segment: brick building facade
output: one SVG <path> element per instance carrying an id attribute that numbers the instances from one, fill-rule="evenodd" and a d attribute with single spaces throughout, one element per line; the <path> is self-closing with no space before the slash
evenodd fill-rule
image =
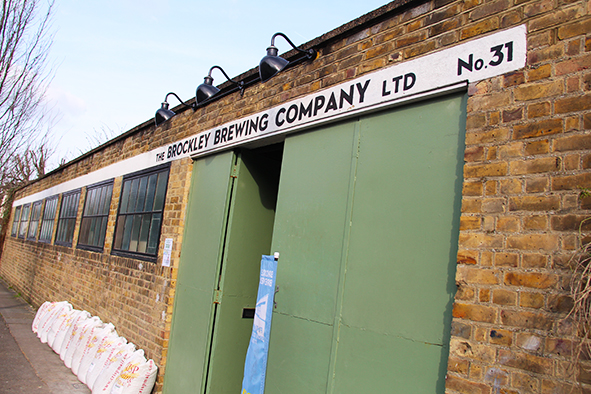
<path id="1" fill-rule="evenodd" d="M 284 165 L 288 151 L 287 140 L 325 133 L 325 129 L 347 122 L 361 122 L 352 135 L 361 135 L 370 116 L 393 110 L 399 112 L 449 94 L 457 95 L 461 125 L 458 152 L 463 155 L 457 226 L 452 228 L 452 251 L 458 260 L 451 271 L 452 299 L 444 309 L 443 366 L 434 367 L 434 388 L 447 393 L 570 393 L 572 388 L 586 392 L 591 384 L 590 364 L 571 366 L 578 337 L 572 319 L 566 317 L 573 304 L 569 292 L 573 253 L 588 240 L 590 225 L 579 226 L 591 213 L 591 137 L 591 2 L 586 0 L 396 1 L 301 46 L 318 50 L 316 59 L 295 64 L 263 84 L 259 82 L 256 68 L 234 78 L 246 82 L 244 97 L 228 82 L 222 85 L 221 97 L 189 111 L 177 106 L 178 115 L 156 128 L 152 119 L 19 190 L 0 263 L 0 275 L 34 305 L 61 299 L 113 323 L 120 334 L 141 348 L 161 367 L 155 392 L 182 392 L 166 379 L 170 343 L 183 335 L 181 331 L 183 305 L 176 293 L 191 288 L 178 286 L 189 255 L 199 261 L 199 253 L 189 248 L 195 233 L 188 208 L 208 162 L 230 151 L 285 142 Z M 463 82 L 440 80 L 435 88 L 395 99 L 386 98 L 401 85 L 380 85 L 380 106 L 344 109 L 339 117 L 249 141 L 233 143 L 202 153 L 189 151 L 178 142 L 269 111 L 271 120 L 287 122 L 295 116 L 288 103 L 314 101 L 324 90 L 337 87 L 351 95 L 364 92 L 364 78 L 440 53 L 451 54 L 457 76 L 491 71 L 496 63 L 518 61 L 518 37 L 484 49 L 492 55 L 490 62 L 449 51 L 480 39 L 521 28 L 525 34 L 525 63 L 514 70 Z M 341 358 L 347 348 L 337 347 L 341 327 L 349 327 L 362 313 L 347 317 L 349 283 L 337 278 L 334 323 L 321 323 L 335 330 L 326 355 L 309 356 L 328 371 L 317 386 L 293 383 L 293 390 L 346 392 L 346 374 L 356 375 Z M 136 188 L 155 198 L 164 195 L 149 186 L 159 172 L 167 174 L 164 207 L 122 209 Z M 91 203 L 90 192 L 105 184 L 112 184 L 112 196 L 103 215 L 84 211 Z M 302 312 L 282 311 L 281 291 L 294 291 L 288 278 L 278 274 L 278 315 L 321 321 Z M 71 191 L 80 191 L 70 230 L 57 234 L 68 218 L 60 215 Z M 104 218 L 104 236 L 96 242 L 79 239 L 95 233 L 81 229 L 85 218 L 92 223 Z M 288 372 L 268 371 L 268 392 L 285 392 L 279 381 L 291 381 Z M 138 224 L 135 244 L 117 224 L 136 219 L 150 224 L 142 231 Z M 54 218 L 44 216 L 49 200 L 58 196 Z M 161 163 L 143 159 L 159 149 L 167 155 Z M 343 277 L 356 270 L 344 263 L 331 276 Z M 171 240 L 170 266 L 163 265 L 165 240 Z M 437 200 L 439 189 L 434 186 L 420 190 Z M 369 355 L 377 363 L 388 358 L 375 349 Z M 49 228 L 49 240 L 40 240 L 44 218 Z M 205 380 L 212 366 L 197 362 Z M 418 281 L 408 300 L 425 291 Z M 396 393 L 396 385 L 385 376 L 383 384 Z M 293 60 L 299 54 L 292 50 L 283 56 Z M 287 232 L 290 237 L 300 237 L 304 230 Z M 385 330 L 388 340 L 401 335 Z M 271 340 L 271 353 L 282 344 Z M 304 147 L 323 143 L 303 140 Z M 302 365 L 289 366 L 298 371 L 306 371 Z M 427 226 L 409 221 L 404 226 Z M 370 347 L 364 340 L 354 346 Z M 386 300 L 396 297 L 387 290 Z M 311 201 L 301 209 L 313 209 Z M 278 322 L 276 332 L 286 329 Z M 179 145 L 179 155 L 170 154 Z M 361 185 L 355 196 L 363 196 Z M 315 215 L 324 215 L 325 206 Z"/>

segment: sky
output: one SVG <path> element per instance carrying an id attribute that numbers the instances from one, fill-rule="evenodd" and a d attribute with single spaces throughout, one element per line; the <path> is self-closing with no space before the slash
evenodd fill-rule
<path id="1" fill-rule="evenodd" d="M 388 3 L 388 0 L 299 0 L 295 1 L 229 0 L 197 1 L 181 0 L 56 0 L 52 25 L 54 36 L 49 60 L 54 76 L 45 96 L 56 120 L 52 131 L 57 148 L 53 158 L 54 165 L 64 158 L 70 160 L 96 146 L 97 140 L 106 141 L 105 136 L 113 137 L 151 119 L 168 92 L 176 92 L 184 102 L 194 97 L 196 89 L 213 65 L 221 66 L 231 78 L 257 66 L 269 46 L 272 35 L 277 32 L 285 33 L 296 45 L 300 45 Z M 280 54 L 292 49 L 287 42 L 278 36 L 275 42 Z M 224 83 L 225 77 L 216 69 L 213 73 L 214 85 Z M 179 104 L 172 96 L 169 101 L 172 108 Z"/>

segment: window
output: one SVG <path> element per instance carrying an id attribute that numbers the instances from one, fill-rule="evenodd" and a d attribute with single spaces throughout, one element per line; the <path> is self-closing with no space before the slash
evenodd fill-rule
<path id="1" fill-rule="evenodd" d="M 87 187 L 87 192 L 84 209 L 82 217 L 78 243 L 78 247 L 94 250 L 102 250 L 104 242 L 111 199 L 113 186 L 112 179 L 109 183 L 91 186 Z"/>
<path id="2" fill-rule="evenodd" d="M 30 204 L 28 204 L 23 206 L 22 211 L 19 229 L 18 237 L 24 239 L 27 232 L 29 219 L 30 208 Z"/>
<path id="3" fill-rule="evenodd" d="M 80 194 L 80 190 L 79 190 L 63 195 L 62 200 L 58 222 L 57 234 L 55 243 L 60 245 L 71 246 L 73 238 L 77 215 Z"/>
<path id="4" fill-rule="evenodd" d="M 11 234 L 14 237 L 16 237 L 18 233 L 18 229 L 20 221 L 21 208 L 23 207 L 19 206 L 15 208 L 15 210 Z"/>
<path id="5" fill-rule="evenodd" d="M 28 230 L 27 239 L 32 240 L 36 240 L 38 227 L 39 227 L 39 221 L 41 213 L 42 201 L 38 201 L 33 204 L 31 211 L 31 216 Z"/>
<path id="6" fill-rule="evenodd" d="M 157 255 L 164 204 L 168 178 L 169 166 L 165 166 L 148 173 L 144 172 L 124 178 L 122 189 L 114 239 L 113 250 L 123 255 L 132 254 L 136 257 L 143 257 L 148 260 L 155 259 Z"/>
<path id="7" fill-rule="evenodd" d="M 51 242 L 58 200 L 58 196 L 54 196 L 46 199 L 41 226 L 39 237 L 39 241 L 44 242 Z"/>

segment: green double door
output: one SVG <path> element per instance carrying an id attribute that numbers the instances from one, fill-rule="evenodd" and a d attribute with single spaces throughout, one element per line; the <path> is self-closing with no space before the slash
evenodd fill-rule
<path id="1" fill-rule="evenodd" d="M 228 152 L 196 161 L 178 278 L 164 393 L 239 393 L 252 319 L 245 318 L 244 311 L 255 304 L 260 254 L 280 253 L 265 393 L 357 393 L 361 392 L 426 393 L 444 392 L 453 296 L 461 198 L 465 116 L 465 96 L 453 95 L 378 113 L 286 137 L 283 146 L 238 153 Z"/>

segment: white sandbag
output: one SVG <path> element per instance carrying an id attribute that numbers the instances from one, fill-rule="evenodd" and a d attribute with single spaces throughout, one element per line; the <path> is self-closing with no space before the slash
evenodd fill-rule
<path id="1" fill-rule="evenodd" d="M 51 302 L 47 301 L 46 300 L 39 308 L 36 314 L 32 324 L 32 331 L 36 334 L 38 330 L 38 326 L 40 318 L 46 313 L 48 308 L 51 304 Z"/>
<path id="2" fill-rule="evenodd" d="M 40 334 L 40 339 L 42 343 L 48 343 L 48 337 L 54 323 L 63 313 L 67 313 L 72 310 L 72 306 L 67 302 L 63 302 L 63 304 L 55 308 L 55 312 L 39 327 L 38 334 Z"/>
<path id="3" fill-rule="evenodd" d="M 47 333 L 47 343 L 52 349 L 57 335 L 64 323 L 70 316 L 73 311 L 70 304 L 70 308 L 64 308 L 60 314 L 54 319 L 52 324 Z"/>
<path id="4" fill-rule="evenodd" d="M 89 342 L 95 338 L 97 333 L 103 330 L 107 325 L 101 321 L 100 324 L 92 325 L 87 326 L 72 356 L 71 369 L 74 374 L 78 375 L 81 361 L 86 352 L 88 348 Z M 113 331 L 115 326 L 110 325 Z M 94 340 L 96 343 L 96 339 Z"/>
<path id="5" fill-rule="evenodd" d="M 100 344 L 94 359 L 89 366 L 85 380 L 87 385 L 91 390 L 100 374 L 101 373 L 106 362 L 111 356 L 113 354 L 128 344 L 127 343 L 126 339 L 113 334 L 109 334 Z"/>
<path id="6" fill-rule="evenodd" d="M 72 331 L 72 338 L 67 348 L 63 359 L 64 363 L 68 368 L 72 368 L 73 356 L 81 341 L 88 333 L 91 328 L 100 324 L 102 324 L 101 319 L 95 316 L 88 319 L 82 321 L 78 323 L 78 327 Z"/>
<path id="7" fill-rule="evenodd" d="M 133 355 L 135 351 L 135 345 L 129 343 L 113 353 L 104 364 L 103 368 L 95 382 L 92 388 L 92 394 L 103 393 L 101 394 L 109 393 L 111 389 L 126 363 L 127 359 Z M 140 351 L 143 356 L 143 350 Z"/>
<path id="8" fill-rule="evenodd" d="M 103 327 L 94 331 L 92 335 L 88 339 L 84 347 L 81 359 L 80 360 L 77 375 L 80 381 L 86 384 L 86 376 L 90 365 L 96 358 L 99 347 L 107 337 L 116 338 L 118 337 L 113 324 L 109 323 Z M 74 359 L 77 355 L 75 352 Z"/>
<path id="9" fill-rule="evenodd" d="M 136 351 L 126 362 L 122 371 L 116 379 L 114 384 L 111 389 L 110 394 L 147 394 L 151 392 L 157 376 L 158 369 L 153 360 L 146 360 L 142 351 Z"/>
<path id="10" fill-rule="evenodd" d="M 73 309 L 57 330 L 53 344 L 50 345 L 56 354 L 60 354 L 62 345 L 63 345 L 66 336 L 69 332 L 73 323 L 82 316 L 84 316 L 84 318 L 88 318 L 84 312 L 79 310 Z"/>
<path id="11" fill-rule="evenodd" d="M 59 312 L 66 302 L 52 302 L 47 308 L 45 313 L 40 318 L 38 322 L 37 335 L 40 339 L 43 331 L 48 329 L 47 323 L 51 318 L 55 316 L 55 313 Z"/>
<path id="12" fill-rule="evenodd" d="M 59 352 L 60 358 L 64 361 L 67 351 L 72 344 L 76 338 L 78 333 L 84 322 L 90 318 L 90 313 L 86 311 L 82 311 L 72 322 L 65 335 Z"/>

